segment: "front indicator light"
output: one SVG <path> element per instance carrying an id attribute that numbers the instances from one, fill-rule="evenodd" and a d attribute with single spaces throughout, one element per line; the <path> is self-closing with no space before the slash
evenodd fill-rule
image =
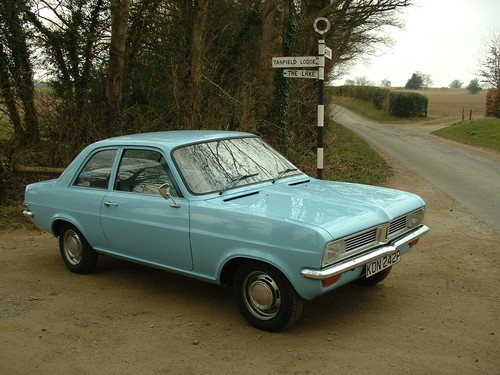
<path id="1" fill-rule="evenodd" d="M 334 284 L 335 283 L 340 279 L 341 275 L 337 275 L 330 278 L 323 280 L 322 281 L 322 285 L 323 287 L 327 287 Z"/>
<path id="2" fill-rule="evenodd" d="M 417 245 L 417 244 L 419 241 L 419 239 L 415 239 L 415 240 L 409 243 L 409 247 L 413 247 L 413 246 Z"/>

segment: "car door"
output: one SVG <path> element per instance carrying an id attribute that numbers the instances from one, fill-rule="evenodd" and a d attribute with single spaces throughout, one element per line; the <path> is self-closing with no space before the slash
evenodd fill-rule
<path id="1" fill-rule="evenodd" d="M 107 244 L 99 219 L 103 200 L 109 189 L 110 179 L 113 168 L 118 152 L 118 148 L 114 148 L 109 148 L 99 149 L 90 154 L 82 168 L 71 183 L 71 189 L 62 189 L 58 191 L 58 202 L 65 202 L 66 211 L 64 218 L 71 222 L 79 228 L 92 246 L 99 249 Z"/>
<path id="2" fill-rule="evenodd" d="M 108 243 L 108 252 L 149 264 L 183 270 L 192 270 L 192 261 L 189 237 L 189 208 L 188 201 L 182 197 L 178 197 L 165 159 L 161 152 L 151 149 L 133 148 L 123 150 L 113 187 L 105 196 L 101 210 L 101 224 Z M 158 194 L 158 187 L 168 182 L 173 188 L 172 194 L 179 205 L 173 206 L 171 200 L 166 200 Z"/>

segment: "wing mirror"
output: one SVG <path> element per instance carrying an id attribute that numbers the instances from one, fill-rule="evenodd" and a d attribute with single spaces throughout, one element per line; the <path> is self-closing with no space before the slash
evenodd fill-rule
<path id="1" fill-rule="evenodd" d="M 170 184 L 166 183 L 162 185 L 158 188 L 159 195 L 160 194 L 164 199 L 168 200 L 169 198 L 173 203 L 169 205 L 174 208 L 178 208 L 182 207 L 173 199 L 171 192 L 171 188 Z"/>

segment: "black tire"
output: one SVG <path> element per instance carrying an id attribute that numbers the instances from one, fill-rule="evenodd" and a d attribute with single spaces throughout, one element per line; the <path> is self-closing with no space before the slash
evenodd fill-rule
<path id="1" fill-rule="evenodd" d="M 91 273 L 95 268 L 98 256 L 78 229 L 71 224 L 67 223 L 62 226 L 59 235 L 59 245 L 62 258 L 65 264 L 70 271 L 75 273 L 84 274 Z"/>
<path id="2" fill-rule="evenodd" d="M 264 263 L 253 261 L 249 261 L 240 265 L 234 276 L 233 290 L 236 302 L 241 312 L 248 322 L 255 327 L 262 330 L 274 332 L 280 331 L 292 325 L 299 318 L 303 305 L 303 299 L 298 295 L 293 287 L 286 277 L 278 270 L 272 266 Z"/>
<path id="3" fill-rule="evenodd" d="M 372 286 L 377 284 L 384 280 L 390 273 L 392 269 L 392 266 L 391 266 L 379 272 L 372 276 L 367 278 L 364 276 L 356 280 L 355 282 L 357 285 L 368 286 Z"/>

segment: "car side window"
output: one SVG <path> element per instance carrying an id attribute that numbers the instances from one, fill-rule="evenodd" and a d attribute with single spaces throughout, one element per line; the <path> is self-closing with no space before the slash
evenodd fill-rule
<path id="1" fill-rule="evenodd" d="M 114 189 L 121 191 L 126 191 L 145 194 L 159 194 L 158 188 L 165 183 L 172 185 L 171 179 L 169 175 L 170 172 L 165 159 L 161 153 L 153 150 L 135 149 L 126 149 L 123 153 L 120 163 Z M 174 190 L 172 186 L 172 193 L 175 194 Z"/>
<path id="2" fill-rule="evenodd" d="M 74 183 L 75 186 L 103 189 L 107 189 L 109 182 L 111 172 L 117 151 L 116 149 L 109 149 L 100 151 L 93 155 L 88 161 L 78 176 Z"/>

